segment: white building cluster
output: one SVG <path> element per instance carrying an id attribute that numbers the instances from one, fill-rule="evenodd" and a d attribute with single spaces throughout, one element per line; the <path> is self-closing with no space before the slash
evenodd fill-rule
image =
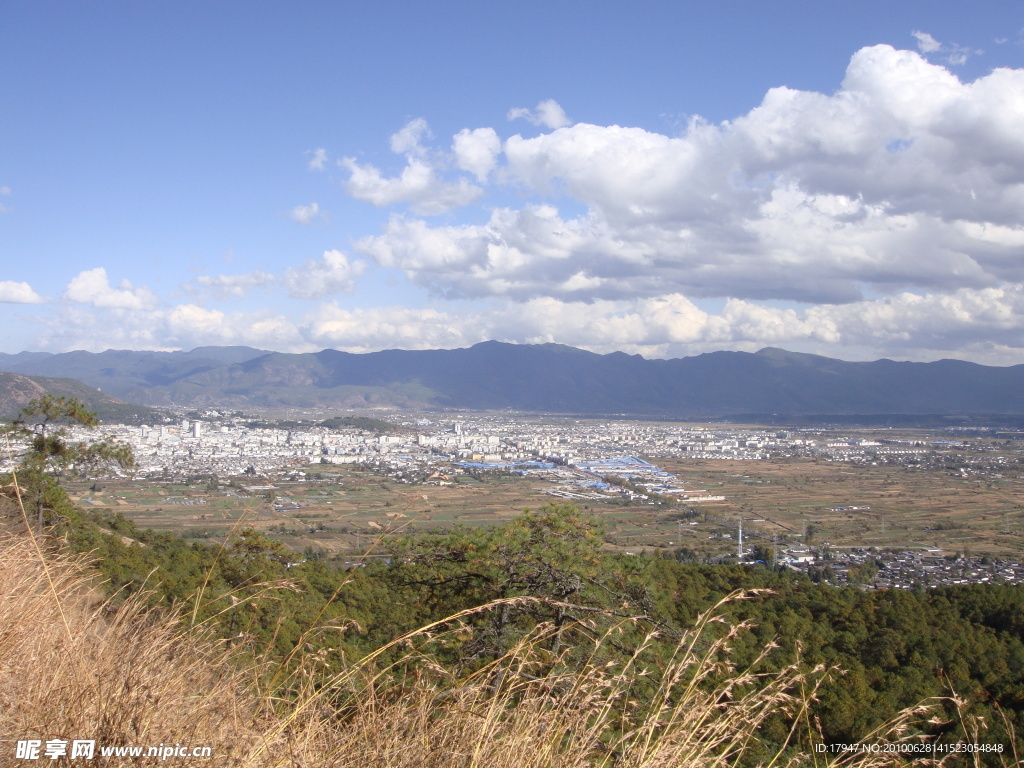
<path id="1" fill-rule="evenodd" d="M 240 420 L 211 411 L 203 419 L 143 427 L 117 425 L 75 430 L 74 439 L 94 440 L 109 435 L 134 447 L 140 477 L 176 477 L 212 474 L 231 476 L 247 474 L 269 475 L 310 464 L 365 464 L 412 482 L 438 474 L 495 470 L 530 472 L 551 481 L 567 496 L 586 498 L 604 492 L 594 484 L 607 474 L 625 475 L 652 493 L 667 495 L 685 493 L 697 494 L 653 465 L 601 469 L 599 463 L 639 456 L 656 463 L 659 458 L 756 460 L 787 456 L 810 456 L 825 460 L 863 462 L 921 462 L 926 458 L 957 452 L 966 468 L 976 460 L 995 461 L 963 441 L 922 441 L 852 437 L 823 429 L 785 430 L 727 425 L 695 425 L 531 416 L 510 413 L 464 414 L 391 415 L 394 430 L 383 434 L 353 427 L 329 428 L 319 425 L 324 414 L 303 414 L 313 418 L 284 427 L 244 425 Z"/>

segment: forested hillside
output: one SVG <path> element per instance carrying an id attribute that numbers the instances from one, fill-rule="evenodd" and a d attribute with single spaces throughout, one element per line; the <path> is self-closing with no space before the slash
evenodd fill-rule
<path id="1" fill-rule="evenodd" d="M 286 666 L 298 668 L 311 653 L 331 673 L 372 654 L 377 662 L 398 659 L 404 648 L 376 651 L 402 635 L 462 612 L 458 631 L 423 652 L 459 680 L 497 662 L 525 639 L 542 635 L 543 664 L 584 665 L 592 660 L 593 638 L 614 627 L 614 642 L 600 647 L 604 664 L 623 665 L 638 653 L 653 671 L 666 665 L 683 633 L 700 615 L 731 593 L 742 590 L 745 599 L 728 601 L 721 610 L 726 620 L 750 625 L 730 639 L 729 667 L 743 670 L 756 662 L 759 673 L 779 672 L 793 663 L 806 671 L 825 668 L 810 714 L 815 730 L 800 737 L 805 750 L 815 738 L 832 744 L 859 741 L 901 710 L 936 696 L 939 720 L 921 729 L 939 740 L 998 743 L 1010 751 L 1024 721 L 1024 593 L 1012 586 L 977 586 L 929 591 L 862 591 L 813 583 L 805 577 L 758 567 L 698 566 L 676 562 L 668 552 L 630 557 L 605 552 L 600 524 L 571 506 L 550 506 L 497 528 L 460 530 L 380 544 L 375 554 L 389 554 L 348 571 L 310 551 L 303 557 L 251 529 L 240 530 L 222 545 L 184 540 L 172 535 L 141 530 L 120 515 L 76 510 L 64 507 L 57 533 L 75 551 L 92 553 L 109 589 L 121 600 L 140 590 L 149 590 L 148 601 L 216 624 L 217 633 L 255 658 L 267 650 Z M 763 757 L 782 747 L 792 724 L 782 709 L 760 724 L 759 747 L 747 755 Z M 641 701 L 658 687 L 632 691 Z"/>

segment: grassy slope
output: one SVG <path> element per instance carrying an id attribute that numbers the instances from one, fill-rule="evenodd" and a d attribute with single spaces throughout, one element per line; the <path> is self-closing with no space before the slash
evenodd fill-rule
<path id="1" fill-rule="evenodd" d="M 659 676 L 637 666 L 610 668 L 602 663 L 602 646 L 614 636 L 594 637 L 591 660 L 576 669 L 553 662 L 546 650 L 553 629 L 542 627 L 499 661 L 460 679 L 423 656 L 424 644 L 454 642 L 465 630 L 458 618 L 428 627 L 390 646 L 411 648 L 400 662 L 378 669 L 374 654 L 326 680 L 318 672 L 318 658 L 308 658 L 284 680 L 269 663 L 254 661 L 245 643 L 218 644 L 183 619 L 147 611 L 140 601 L 130 599 L 115 608 L 91 588 L 92 573 L 79 561 L 41 551 L 29 537 L 9 534 L 0 537 L 0 746 L 3 765 L 38 764 L 14 759 L 14 744 L 21 739 L 96 739 L 99 746 L 176 744 L 211 747 L 214 764 L 230 766 L 323 766 L 371 768 L 534 767 L 630 766 L 655 768 L 735 765 L 756 743 L 752 732 L 780 707 L 791 711 L 798 721 L 814 683 L 790 667 L 753 685 L 746 669 L 720 676 L 737 632 L 710 632 L 707 616 L 685 635 Z M 641 711 L 630 707 L 632 689 L 655 685 L 652 703 Z M 843 765 L 896 765 L 887 755 L 865 755 Z M 148 763 L 133 758 L 105 758 L 89 764 L 113 767 Z M 193 764 L 195 758 L 170 759 L 167 764 Z"/>

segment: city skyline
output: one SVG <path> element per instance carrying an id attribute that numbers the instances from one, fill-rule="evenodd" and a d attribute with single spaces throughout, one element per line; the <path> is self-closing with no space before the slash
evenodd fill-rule
<path id="1" fill-rule="evenodd" d="M 997 365 L 1024 364 L 1024 135 L 1024 12 L 1007 2 L 976 7 L 866 3 L 850 9 L 739 2 L 596 7 L 579 3 L 486 9 L 451 2 L 433 8 L 377 6 L 111 3 L 97 9 L 44 3 L 12 9 L 0 38 L 5 74 L 0 90 L 9 118 L 0 129 L 0 316 L 8 330 L 0 352 L 173 348 L 237 344 L 282 351 L 454 348 L 492 339 L 669 357 L 774 346 L 852 360 L 956 358 Z"/>

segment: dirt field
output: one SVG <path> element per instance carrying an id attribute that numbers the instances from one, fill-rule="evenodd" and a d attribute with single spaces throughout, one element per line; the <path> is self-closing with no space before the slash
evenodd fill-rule
<path id="1" fill-rule="evenodd" d="M 812 542 L 826 541 L 835 546 L 872 546 L 881 547 L 932 546 L 954 551 L 966 548 L 1024 556 L 1024 485 L 1019 478 L 958 477 L 941 470 L 794 460 L 752 462 L 706 461 L 664 463 L 665 468 L 682 476 L 688 484 L 728 498 L 726 503 L 705 506 L 708 512 L 735 526 L 742 515 L 748 536 L 753 531 L 790 538 L 810 530 Z"/>
<path id="2" fill-rule="evenodd" d="M 955 477 L 944 471 L 795 459 L 771 461 L 657 460 L 662 467 L 680 476 L 686 486 L 725 496 L 727 501 L 696 504 L 626 504 L 620 501 L 590 502 L 585 509 L 604 520 L 613 546 L 624 549 L 685 547 L 704 557 L 734 551 L 737 525 L 742 516 L 746 541 L 799 541 L 809 534 L 811 544 L 827 541 L 834 547 L 859 546 L 891 547 L 932 546 L 951 551 L 989 552 L 1024 558 L 1024 485 L 1019 478 Z M 221 536 L 236 525 L 252 525 L 300 551 L 309 546 L 333 553 L 363 551 L 376 537 L 442 529 L 459 524 L 468 526 L 498 524 L 523 511 L 555 500 L 544 493 L 552 486 L 538 479 L 493 476 L 480 481 L 467 478 L 448 487 L 403 484 L 358 468 L 335 467 L 302 481 L 274 481 L 272 490 L 262 487 L 268 482 L 241 478 L 220 482 L 218 486 L 129 482 L 79 483 L 68 487 L 76 501 L 87 508 L 118 510 L 140 525 L 200 538 Z"/>

